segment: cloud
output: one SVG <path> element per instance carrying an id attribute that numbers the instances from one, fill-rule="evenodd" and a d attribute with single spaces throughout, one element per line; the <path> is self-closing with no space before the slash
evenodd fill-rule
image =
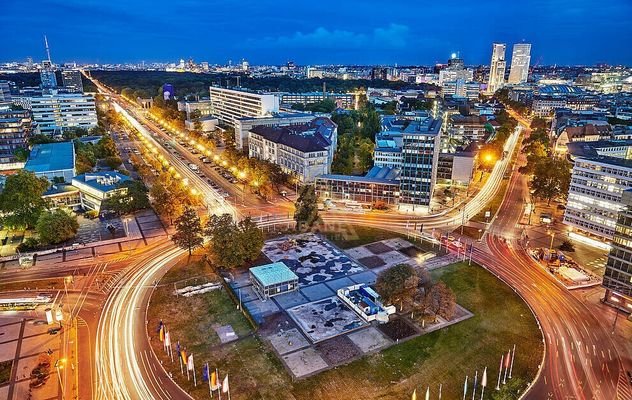
<path id="1" fill-rule="evenodd" d="M 400 49 L 405 48 L 409 40 L 409 27 L 404 25 L 396 24 L 391 24 L 386 27 L 376 28 L 368 32 L 355 32 L 335 29 L 331 30 L 324 27 L 319 27 L 309 33 L 297 32 L 289 36 L 267 37 L 260 39 L 251 39 L 249 42 L 255 47 L 299 49 L 329 49 L 344 50 L 365 49 L 377 50 Z"/>

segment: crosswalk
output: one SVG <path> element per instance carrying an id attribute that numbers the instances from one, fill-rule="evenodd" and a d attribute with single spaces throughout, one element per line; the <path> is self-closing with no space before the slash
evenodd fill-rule
<path id="1" fill-rule="evenodd" d="M 105 294 L 109 292 L 120 280 L 124 274 L 126 270 L 120 270 L 118 271 L 110 271 L 104 272 L 99 275 L 99 281 L 100 282 L 97 286 L 98 291 Z"/>
<path id="2" fill-rule="evenodd" d="M 618 382 L 617 387 L 617 400 L 628 400 L 632 399 L 632 389 L 626 372 L 622 367 L 620 370 Z"/>

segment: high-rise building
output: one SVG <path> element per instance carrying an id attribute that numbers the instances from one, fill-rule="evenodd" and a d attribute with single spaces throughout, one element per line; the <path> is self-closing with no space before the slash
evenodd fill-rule
<path id="1" fill-rule="evenodd" d="M 0 80 L 0 102 L 7 101 L 11 101 L 12 99 L 9 82 L 5 80 Z"/>
<path id="2" fill-rule="evenodd" d="M 487 89 L 489 94 L 493 94 L 497 90 L 501 88 L 504 84 L 504 78 L 506 66 L 505 51 L 506 53 L 506 44 L 502 43 L 493 43 L 492 50 L 492 54 L 490 67 L 488 88 Z"/>
<path id="3" fill-rule="evenodd" d="M 248 117 L 258 117 L 269 116 L 279 111 L 279 96 L 269 93 L 260 93 L 216 87 L 209 87 L 210 100 L 214 114 L 224 123 L 234 125 L 237 118 Z"/>
<path id="4" fill-rule="evenodd" d="M 607 303 L 624 310 L 629 313 L 632 312 L 632 198 L 632 189 L 627 189 L 622 194 L 621 200 L 623 208 L 618 214 L 612 245 L 606 265 L 602 285 L 607 289 L 603 300 Z"/>
<path id="5" fill-rule="evenodd" d="M 57 83 L 56 74 L 54 70 L 51 62 L 46 60 L 42 62 L 42 67 L 40 71 L 41 89 L 53 89 L 57 87 Z"/>
<path id="6" fill-rule="evenodd" d="M 24 109 L 18 110 L 9 103 L 0 104 L 0 169 L 10 169 L 19 168 L 23 166 L 18 164 L 15 154 L 16 150 L 20 148 L 28 148 L 27 140 L 32 130 L 32 123 L 29 111 Z"/>
<path id="7" fill-rule="evenodd" d="M 94 98 L 92 96 L 72 93 L 64 94 L 54 93 L 31 98 L 31 107 L 33 119 L 38 125 L 41 133 L 50 135 L 62 133 L 64 129 L 72 127 L 78 127 L 88 129 L 97 125 L 97 117 Z"/>
<path id="8" fill-rule="evenodd" d="M 402 159 L 402 164 L 400 178 L 400 206 L 412 208 L 412 211 L 428 211 L 434 188 L 440 144 L 441 119 L 426 118 L 422 121 L 413 121 L 403 130 Z"/>
<path id="9" fill-rule="evenodd" d="M 383 67 L 374 67 L 373 69 L 372 67 L 370 78 L 371 76 L 371 80 L 387 80 L 388 78 L 388 69 Z"/>
<path id="10" fill-rule="evenodd" d="M 72 93 L 83 93 L 83 88 L 81 72 L 75 69 L 69 69 L 61 71 L 63 85 L 66 91 Z"/>
<path id="11" fill-rule="evenodd" d="M 514 44 L 513 48 L 510 73 L 508 80 L 508 84 L 519 84 L 527 82 L 529 70 L 531 44 L 521 43 L 517 44 Z"/>

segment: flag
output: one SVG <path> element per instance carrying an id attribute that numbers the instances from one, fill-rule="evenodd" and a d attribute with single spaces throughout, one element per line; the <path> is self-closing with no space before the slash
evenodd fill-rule
<path id="1" fill-rule="evenodd" d="M 167 348 L 171 346 L 170 336 L 170 332 L 167 331 L 165 334 L 164 341 L 165 347 L 167 347 Z"/>
<path id="2" fill-rule="evenodd" d="M 194 363 L 193 356 L 191 353 L 188 357 L 187 368 L 190 371 L 194 371 Z"/>
<path id="3" fill-rule="evenodd" d="M 481 386 L 486 387 L 487 385 L 487 368 L 485 367 L 483 374 L 483 376 L 481 382 Z"/>
<path id="4" fill-rule="evenodd" d="M 510 363 L 510 360 L 511 350 L 509 350 L 506 356 L 505 361 L 505 369 L 509 367 Z"/>
<path id="5" fill-rule="evenodd" d="M 159 331 L 159 338 L 162 343 L 164 340 L 165 333 L 164 330 L 164 325 L 161 325 Z"/>
<path id="6" fill-rule="evenodd" d="M 156 330 L 157 334 L 162 328 L 164 324 L 163 323 L 162 319 L 161 319 L 158 325 L 157 332 Z"/>
<path id="7" fill-rule="evenodd" d="M 416 391 L 416 389 L 414 389 L 411 400 L 417 400 Z"/>
<path id="8" fill-rule="evenodd" d="M 466 376 L 464 384 L 464 397 L 467 392 L 468 382 L 468 376 Z"/>
<path id="9" fill-rule="evenodd" d="M 177 341 L 176 348 L 176 352 L 179 353 L 181 352 L 181 349 L 179 341 Z"/>
<path id="10" fill-rule="evenodd" d="M 229 388 L 228 373 L 223 380 L 222 388 L 222 392 L 225 393 L 229 392 Z"/>
<path id="11" fill-rule="evenodd" d="M 180 353 L 181 354 L 181 358 L 184 364 L 186 365 L 187 363 L 187 357 L 186 350 L 184 349 L 182 349 Z"/>
<path id="12" fill-rule="evenodd" d="M 211 386 L 212 390 L 217 390 L 218 388 L 218 384 L 217 375 L 215 371 L 213 371 L 211 375 Z"/>
<path id="13" fill-rule="evenodd" d="M 209 380 L 208 371 L 208 364 L 204 364 L 202 371 L 202 378 L 203 382 L 205 382 Z"/>
<path id="14" fill-rule="evenodd" d="M 429 400 L 430 397 L 429 388 L 428 386 L 425 398 L 425 400 Z"/>

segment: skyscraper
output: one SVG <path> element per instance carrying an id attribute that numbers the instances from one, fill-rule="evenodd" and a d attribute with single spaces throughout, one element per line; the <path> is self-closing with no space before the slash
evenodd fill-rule
<path id="1" fill-rule="evenodd" d="M 530 62 L 530 56 L 531 44 L 522 43 L 518 44 L 514 44 L 513 48 L 510 73 L 508 80 L 508 84 L 519 84 L 527 82 Z"/>
<path id="2" fill-rule="evenodd" d="M 488 93 L 493 94 L 497 90 L 501 88 L 504 84 L 504 78 L 506 66 L 505 51 L 506 53 L 506 44 L 502 43 L 493 43 L 488 88 L 487 87 Z"/>
<path id="3" fill-rule="evenodd" d="M 42 69 L 40 70 L 41 88 L 44 89 L 53 89 L 57 87 L 57 83 L 56 74 L 54 69 L 52 65 L 47 59 L 42 62 Z"/>
<path id="4" fill-rule="evenodd" d="M 83 93 L 83 89 L 81 73 L 79 70 L 73 69 L 68 69 L 61 72 L 63 85 L 67 92 L 76 93 Z"/>

